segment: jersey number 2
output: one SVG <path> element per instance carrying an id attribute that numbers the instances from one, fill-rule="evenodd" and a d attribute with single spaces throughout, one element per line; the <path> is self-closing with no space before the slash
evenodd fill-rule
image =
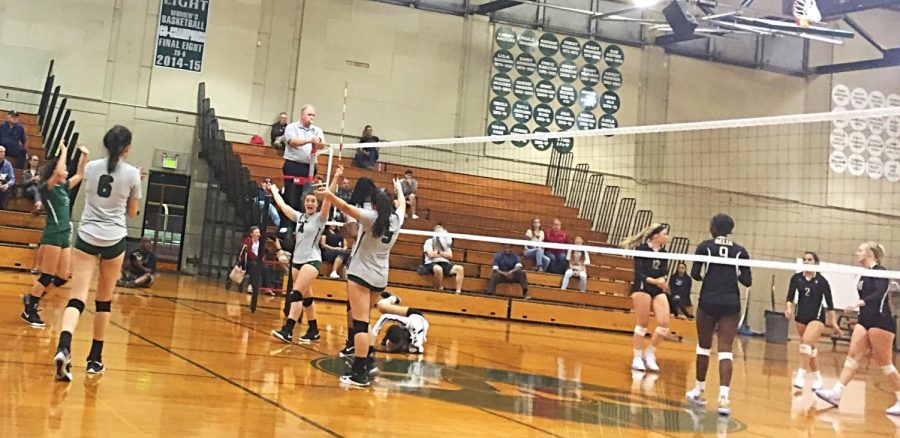
<path id="1" fill-rule="evenodd" d="M 103 175 L 99 178 L 97 194 L 102 198 L 109 198 L 112 192 L 112 185 L 114 178 L 110 175 Z"/>

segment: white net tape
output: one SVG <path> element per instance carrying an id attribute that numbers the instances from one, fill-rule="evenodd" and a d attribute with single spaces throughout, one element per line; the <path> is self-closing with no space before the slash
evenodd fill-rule
<path id="1" fill-rule="evenodd" d="M 594 254 L 629 257 L 637 257 L 661 259 L 676 261 L 723 264 L 728 265 L 791 271 L 828 272 L 900 280 L 900 271 L 878 270 L 873 270 L 855 266 L 836 264 L 829 264 L 825 266 L 803 264 L 795 261 L 743 260 L 687 254 L 649 252 L 626 249 L 585 245 L 563 244 L 477 235 L 468 234 L 401 229 L 400 234 L 428 237 L 441 236 L 448 236 L 456 240 L 465 240 L 503 244 L 507 244 L 517 247 L 527 246 L 568 250 L 583 251 Z M 344 226 L 342 222 L 329 221 L 327 225 Z"/>
<path id="2" fill-rule="evenodd" d="M 625 127 L 557 132 L 522 134 L 512 134 L 500 136 L 486 136 L 379 142 L 377 145 L 378 149 L 413 146 L 440 146 L 470 144 L 490 142 L 544 140 L 563 137 L 574 138 L 625 135 L 653 134 L 707 130 L 815 123 L 857 119 L 900 117 L 900 106 L 884 108 L 778 116 L 711 121 Z M 354 143 L 342 145 L 347 149 L 372 148 L 372 143 Z"/>

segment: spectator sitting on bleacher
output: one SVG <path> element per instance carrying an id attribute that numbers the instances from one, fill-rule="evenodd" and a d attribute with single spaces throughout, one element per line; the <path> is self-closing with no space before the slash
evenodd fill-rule
<path id="1" fill-rule="evenodd" d="M 10 194 L 16 182 L 14 170 L 12 165 L 6 158 L 6 148 L 0 145 L 0 210 L 6 210 Z"/>
<path id="2" fill-rule="evenodd" d="M 43 206 L 39 188 L 39 184 L 41 180 L 40 176 L 39 161 L 39 157 L 33 154 L 28 161 L 28 167 L 23 173 L 22 191 L 21 195 L 27 199 L 34 201 L 34 210 L 31 212 L 36 215 L 41 213 Z"/>
<path id="3" fill-rule="evenodd" d="M 565 272 L 561 287 L 561 289 L 566 290 L 572 276 L 578 276 L 580 280 L 580 291 L 585 293 L 587 284 L 587 274 L 586 269 L 590 262 L 589 254 L 584 251 L 578 251 L 568 250 L 567 257 L 569 267 Z M 583 245 L 583 239 L 578 235 L 574 240 L 574 245 Z"/>
<path id="4" fill-rule="evenodd" d="M 25 167 L 25 163 L 27 156 L 27 149 L 26 145 L 27 139 L 24 128 L 18 121 L 18 112 L 14 111 L 10 111 L 7 116 L 7 122 L 0 124 L 0 146 L 4 146 L 10 159 L 15 159 L 15 167 L 21 169 Z"/>
<path id="5" fill-rule="evenodd" d="M 526 257 L 534 257 L 535 261 L 535 265 L 534 270 L 541 272 L 547 271 L 550 263 L 550 258 L 545 255 L 545 249 L 541 247 L 526 246 L 523 255 Z M 540 218 L 535 217 L 532 222 L 532 227 L 526 231 L 526 236 L 530 241 L 542 242 L 545 238 L 545 234 L 541 227 L 541 222 Z"/>
<path id="6" fill-rule="evenodd" d="M 271 146 L 278 148 L 279 150 L 283 150 L 285 146 L 284 136 L 288 118 L 285 112 L 280 113 L 277 121 L 271 125 L 270 142 Z"/>
<path id="7" fill-rule="evenodd" d="M 352 166 L 365 169 L 375 169 L 377 161 L 379 157 L 378 149 L 374 147 L 366 148 L 357 149 L 355 155 Z M 376 136 L 372 135 L 372 129 L 371 125 L 366 125 L 360 139 L 360 143 L 376 143 L 381 140 Z"/>
<path id="8" fill-rule="evenodd" d="M 443 290 L 443 279 L 445 274 L 451 275 L 455 276 L 455 290 L 457 294 L 461 292 L 464 279 L 464 268 L 460 265 L 453 265 L 449 260 L 453 255 L 451 247 L 452 245 L 452 238 L 448 235 L 441 235 L 447 233 L 441 224 L 435 224 L 434 231 L 437 235 L 425 241 L 423 246 L 424 258 L 424 265 L 426 272 L 433 272 L 435 287 L 439 290 Z"/>
<path id="9" fill-rule="evenodd" d="M 404 177 L 401 181 L 401 186 L 403 190 L 405 199 L 410 210 L 411 217 L 414 221 L 420 217 L 416 213 L 417 198 L 416 196 L 418 185 L 418 181 L 414 178 L 412 170 L 408 169 L 404 172 Z"/>
<path id="10" fill-rule="evenodd" d="M 678 317 L 680 311 L 687 319 L 693 319 L 691 297 L 692 283 L 692 279 L 687 273 L 686 263 L 681 261 L 676 264 L 676 272 L 670 276 L 669 282 L 670 292 L 669 297 L 670 311 L 673 316 Z"/>
<path id="11" fill-rule="evenodd" d="M 518 256 L 512 252 L 512 247 L 508 244 L 503 244 L 503 251 L 496 253 L 493 260 L 493 268 L 492 275 L 487 285 L 487 292 L 490 296 L 495 294 L 496 283 L 520 283 L 525 298 L 527 298 L 528 288 L 527 277 Z"/>
<path id="12" fill-rule="evenodd" d="M 319 245 L 322 251 L 323 262 L 332 263 L 332 271 L 328 277 L 335 279 L 341 278 L 340 271 L 343 266 L 349 261 L 350 253 L 343 234 L 340 228 L 335 225 L 328 225 L 320 239 Z"/>
<path id="13" fill-rule="evenodd" d="M 155 280 L 154 276 L 157 264 L 157 257 L 152 250 L 152 241 L 147 237 L 142 237 L 139 248 L 128 255 L 127 262 L 122 265 L 121 279 L 117 282 L 119 287 L 150 287 Z"/>
<path id="14" fill-rule="evenodd" d="M 550 259 L 550 264 L 548 272 L 559 274 L 563 274 L 567 268 L 566 250 L 553 248 L 545 249 L 546 254 Z M 568 237 L 566 232 L 562 228 L 560 219 L 554 219 L 551 227 L 545 231 L 545 242 L 564 244 L 568 243 Z"/>

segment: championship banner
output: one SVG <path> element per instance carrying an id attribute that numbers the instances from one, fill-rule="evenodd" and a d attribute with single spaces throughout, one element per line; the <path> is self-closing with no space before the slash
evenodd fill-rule
<path id="1" fill-rule="evenodd" d="M 154 66 L 196 72 L 201 72 L 208 24 L 209 0 L 161 0 L 159 19 L 157 30 L 157 40 L 154 58 Z"/>

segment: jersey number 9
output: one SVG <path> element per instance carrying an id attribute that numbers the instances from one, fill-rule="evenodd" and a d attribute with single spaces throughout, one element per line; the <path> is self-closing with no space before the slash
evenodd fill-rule
<path id="1" fill-rule="evenodd" d="M 108 175 L 102 175 L 99 179 L 97 193 L 101 198 L 109 198 L 112 192 L 112 184 L 114 180 L 113 176 L 106 174 Z"/>
<path id="2" fill-rule="evenodd" d="M 722 246 L 720 246 L 719 249 L 719 256 L 721 257 L 728 258 L 728 254 L 729 252 L 728 247 Z"/>

